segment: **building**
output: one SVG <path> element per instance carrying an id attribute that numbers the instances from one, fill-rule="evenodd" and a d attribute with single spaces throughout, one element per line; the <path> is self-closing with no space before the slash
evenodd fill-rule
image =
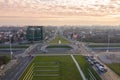
<path id="1" fill-rule="evenodd" d="M 26 33 L 26 37 L 28 41 L 39 41 L 43 40 L 43 26 L 29 26 L 27 29 Z"/>

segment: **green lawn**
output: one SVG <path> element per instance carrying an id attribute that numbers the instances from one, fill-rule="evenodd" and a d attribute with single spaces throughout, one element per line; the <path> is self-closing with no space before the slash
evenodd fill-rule
<path id="1" fill-rule="evenodd" d="M 95 47 L 108 47 L 108 43 L 90 43 L 89 42 L 88 47 L 94 48 Z M 120 47 L 120 44 L 118 43 L 111 43 L 110 42 L 109 47 Z"/>
<path id="2" fill-rule="evenodd" d="M 88 80 L 92 80 L 90 78 L 88 69 L 89 69 L 96 79 L 97 80 L 102 80 L 99 76 L 94 70 L 91 66 L 91 65 L 88 64 L 88 63 L 83 56 L 79 55 L 75 55 L 74 57 L 75 57 L 82 70 L 84 74 Z"/>
<path id="3" fill-rule="evenodd" d="M 116 73 L 120 76 L 120 63 L 111 63 L 113 64 L 108 64 L 106 65 L 110 68 Z"/>
<path id="4" fill-rule="evenodd" d="M 62 44 L 70 44 L 71 42 L 67 40 L 60 36 L 56 36 L 55 39 L 52 40 L 48 43 L 53 44 L 58 44 L 60 39 L 61 43 Z"/>
<path id="5" fill-rule="evenodd" d="M 78 71 L 76 66 L 75 65 L 75 64 L 70 56 L 39 56 L 35 57 L 31 63 L 22 75 L 19 80 L 82 80 L 81 75 L 80 77 L 79 71 Z"/>
<path id="6" fill-rule="evenodd" d="M 72 48 L 72 47 L 65 45 L 51 45 L 46 48 Z"/>
<path id="7" fill-rule="evenodd" d="M 13 46 L 11 47 L 16 49 L 17 48 L 28 48 L 30 46 L 26 45 L 15 45 L 17 46 Z M 8 46 L 0 46 L 0 49 L 5 49 L 10 48 L 9 44 Z"/>

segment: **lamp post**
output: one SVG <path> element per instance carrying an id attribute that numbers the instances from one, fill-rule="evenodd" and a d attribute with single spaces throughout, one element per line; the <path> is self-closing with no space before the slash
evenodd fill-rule
<path id="1" fill-rule="evenodd" d="M 11 59 L 12 61 L 12 54 L 13 56 L 12 48 L 11 39 L 12 35 L 9 35 L 10 47 L 10 51 Z"/>
<path id="2" fill-rule="evenodd" d="M 107 46 L 108 44 L 107 51 L 105 52 L 109 52 L 110 40 L 110 35 L 108 33 L 108 42 Z"/>

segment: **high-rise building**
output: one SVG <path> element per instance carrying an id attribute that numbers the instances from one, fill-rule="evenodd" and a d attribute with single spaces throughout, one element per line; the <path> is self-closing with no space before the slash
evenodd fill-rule
<path id="1" fill-rule="evenodd" d="M 43 26 L 28 26 L 26 33 L 27 33 L 26 36 L 28 41 L 39 41 L 43 40 Z"/>

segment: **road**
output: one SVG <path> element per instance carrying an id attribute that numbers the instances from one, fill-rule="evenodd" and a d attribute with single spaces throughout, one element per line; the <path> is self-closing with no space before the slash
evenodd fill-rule
<path id="1" fill-rule="evenodd" d="M 75 43 L 75 44 L 72 44 L 74 48 L 74 51 L 73 49 L 72 54 L 76 53 L 76 52 L 86 56 L 86 55 L 89 56 L 96 56 L 97 61 L 98 61 L 103 64 L 98 58 L 96 53 L 93 53 L 92 50 L 88 50 L 86 46 L 83 44 L 85 43 L 74 41 L 69 40 L 73 43 Z M 116 76 L 116 74 L 107 67 L 106 67 L 108 71 L 106 73 L 100 74 L 99 75 L 102 79 L 103 80 L 119 80 L 120 78 Z M 67 54 L 61 54 L 64 55 L 69 55 Z M 78 44 L 80 45 L 75 45 L 77 44 L 76 43 Z M 44 55 L 46 54 L 41 54 Z M 52 54 L 48 54 L 51 55 L 52 55 Z M 47 53 L 46 55 L 48 55 Z M 58 53 L 57 55 L 59 55 Z M 80 47 L 80 48 L 79 49 L 79 47 Z M 54 55 L 55 54 L 53 54 L 53 55 Z M 105 64 L 104 63 L 104 65 L 105 65 Z"/>
<path id="2" fill-rule="evenodd" d="M 17 57 L 18 62 L 16 66 L 12 67 L 12 69 L 5 73 L 7 74 L 0 79 L 3 80 L 18 80 L 18 79 L 23 72 L 26 68 L 28 64 L 29 64 L 32 59 L 32 57 L 28 56 L 28 52 L 30 54 L 35 52 L 31 52 L 34 51 L 35 48 L 39 48 L 39 50 L 42 45 L 40 44 L 36 44 L 31 46 L 27 49 L 26 50 L 23 54 L 18 54 Z M 71 53 L 73 54 L 77 52 L 83 55 L 93 55 L 97 56 L 98 55 L 94 54 L 91 52 L 85 49 L 87 48 L 84 46 L 84 43 L 79 43 L 79 46 L 74 44 L 73 45 L 74 49 Z M 100 75 L 103 80 L 118 80 L 114 74 L 113 76 L 113 72 L 108 68 L 108 72 L 104 74 Z M 69 54 L 56 54 L 59 55 L 71 55 Z M 33 54 L 31 55 L 38 56 L 36 55 L 40 55 L 42 54 Z M 49 54 L 45 54 L 47 53 L 43 54 L 42 55 L 49 55 Z M 50 56 L 51 55 L 53 54 L 50 54 Z M 55 55 L 54 53 L 53 55 Z"/>
<path id="3" fill-rule="evenodd" d="M 86 56 L 90 55 L 88 56 L 94 56 L 96 59 L 98 61 L 104 65 L 107 69 L 107 72 L 101 75 L 99 75 L 102 79 L 103 80 L 120 80 L 120 78 L 111 70 L 106 66 L 105 65 L 105 64 L 98 59 L 98 54 L 94 52 L 94 54 L 92 51 L 88 51 L 85 46 L 84 43 L 80 43 L 80 48 L 82 56 L 83 55 L 88 55 Z M 103 52 L 103 54 L 104 54 L 104 53 Z"/>
<path id="4" fill-rule="evenodd" d="M 13 54 L 16 55 L 23 53 L 25 50 L 26 49 L 12 49 Z M 0 54 L 8 54 L 9 56 L 10 52 L 10 49 L 0 49 Z"/>
<path id="5" fill-rule="evenodd" d="M 18 80 L 18 79 L 23 72 L 27 67 L 27 66 L 31 61 L 33 57 L 32 57 L 27 54 L 29 53 L 38 45 L 32 45 L 27 49 L 26 49 L 24 53 L 18 54 L 16 56 L 17 64 L 12 66 L 14 67 L 11 68 L 11 69 L 6 72 L 5 71 L 5 75 L 1 77 L 1 79 L 0 80 Z M 8 65 L 8 67 L 9 67 L 9 66 Z"/>
<path id="6" fill-rule="evenodd" d="M 12 69 L 11 69 L 4 74 L 6 75 L 2 77 L 1 80 L 18 80 L 18 79 L 25 69 L 29 63 L 32 59 L 32 57 L 27 56 L 25 57 L 19 57 L 18 61 L 17 62 L 17 66 L 16 64 L 13 68 L 12 66 Z"/>

